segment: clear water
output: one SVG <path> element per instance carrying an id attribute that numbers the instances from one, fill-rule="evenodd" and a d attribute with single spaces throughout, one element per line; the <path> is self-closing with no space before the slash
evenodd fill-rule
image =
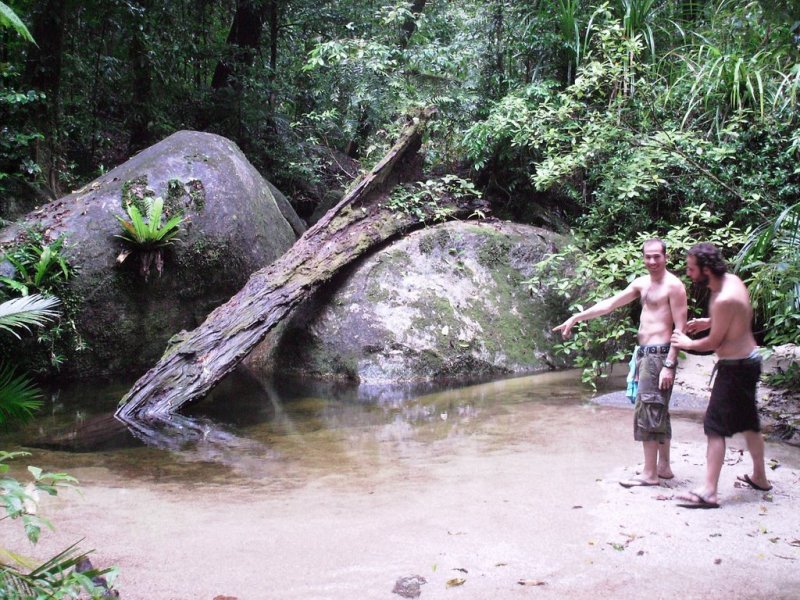
<path id="1" fill-rule="evenodd" d="M 426 386 L 356 387 L 336 384 L 318 385 L 279 381 L 261 382 L 240 373 L 229 376 L 204 399 L 175 417 L 172 427 L 160 428 L 148 443 L 112 417 L 117 403 L 130 387 L 130 383 L 68 386 L 48 392 L 46 405 L 32 424 L 3 436 L 3 450 L 25 449 L 34 455 L 24 461 L 52 470 L 101 469 L 125 478 L 143 481 L 225 483 L 262 480 L 285 486 L 310 475 L 321 476 L 346 470 L 351 476 L 386 468 L 406 454 L 418 452 L 421 444 L 431 450 L 440 442 L 452 444 L 490 427 L 517 406 L 532 403 L 547 407 L 585 404 L 592 392 L 580 383 L 577 371 L 565 371 L 441 389 Z"/>

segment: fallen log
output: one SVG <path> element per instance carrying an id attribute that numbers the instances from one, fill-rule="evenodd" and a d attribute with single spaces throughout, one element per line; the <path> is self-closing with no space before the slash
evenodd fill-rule
<path id="1" fill-rule="evenodd" d="M 478 199 L 449 198 L 450 207 L 439 204 L 436 211 L 395 211 L 388 206 L 389 193 L 396 184 L 419 176 L 419 151 L 424 124 L 433 116 L 433 109 L 422 112 L 407 125 L 390 151 L 355 188 L 310 229 L 278 260 L 253 274 L 245 286 L 226 303 L 214 310 L 199 327 L 188 333 L 182 332 L 157 364 L 138 380 L 120 403 L 116 416 L 124 422 L 139 420 L 157 422 L 178 411 L 182 406 L 205 396 L 216 383 L 233 370 L 252 349 L 297 306 L 309 297 L 340 270 L 371 249 L 402 233 L 433 219 L 466 217 L 485 205 Z"/>

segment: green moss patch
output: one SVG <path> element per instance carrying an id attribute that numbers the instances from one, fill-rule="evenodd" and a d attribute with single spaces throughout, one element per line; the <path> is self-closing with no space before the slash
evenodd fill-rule
<path id="1" fill-rule="evenodd" d="M 133 204 L 138 209 L 141 214 L 147 214 L 146 201 L 147 198 L 154 198 L 156 195 L 154 191 L 148 187 L 148 179 L 147 175 L 142 175 L 124 182 L 121 189 L 121 205 L 124 211 Z"/>
<path id="2" fill-rule="evenodd" d="M 205 189 L 201 180 L 195 179 L 189 181 L 185 183 L 177 179 L 170 179 L 167 184 L 167 188 L 166 197 L 164 202 L 166 215 L 169 216 L 183 212 L 188 208 L 192 207 L 199 212 L 204 208 L 206 199 Z"/>

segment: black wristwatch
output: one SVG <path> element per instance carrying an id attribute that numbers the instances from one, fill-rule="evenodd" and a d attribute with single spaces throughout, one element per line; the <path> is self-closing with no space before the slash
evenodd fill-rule
<path id="1" fill-rule="evenodd" d="M 666 359 L 663 364 L 664 368 L 671 369 L 671 370 L 676 368 L 676 362 L 673 361 L 669 359 Z"/>

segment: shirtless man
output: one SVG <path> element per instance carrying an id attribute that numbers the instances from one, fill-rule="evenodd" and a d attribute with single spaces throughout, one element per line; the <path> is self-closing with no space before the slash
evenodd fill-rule
<path id="1" fill-rule="evenodd" d="M 637 278 L 621 292 L 571 317 L 552 331 L 561 331 L 563 338 L 568 337 L 573 326 L 580 321 L 589 320 L 606 314 L 637 299 L 641 299 L 642 307 L 638 336 L 639 346 L 636 355 L 636 365 L 639 385 L 634 412 L 634 440 L 643 442 L 644 468 L 639 478 L 619 482 L 625 487 L 650 486 L 659 485 L 659 478 L 670 479 L 674 477 L 670 464 L 671 426 L 669 412 L 669 403 L 676 369 L 677 349 L 670 346 L 670 337 L 674 329 L 683 331 L 686 325 L 687 301 L 685 287 L 678 277 L 666 270 L 666 244 L 660 239 L 650 239 L 643 243 L 644 262 L 649 274 Z"/>
<path id="2" fill-rule="evenodd" d="M 715 366 L 716 376 L 704 421 L 704 430 L 707 436 L 707 465 L 705 482 L 702 487 L 679 497 L 687 502 L 679 505 L 688 508 L 715 508 L 719 507 L 717 490 L 726 447 L 725 438 L 742 431 L 753 462 L 753 475 L 746 475 L 736 478 L 757 490 L 768 491 L 772 487 L 766 476 L 764 460 L 764 444 L 756 404 L 756 387 L 761 371 L 761 360 L 751 328 L 753 313 L 747 288 L 738 277 L 727 272 L 727 266 L 718 249 L 708 242 L 692 246 L 687 255 L 687 274 L 694 283 L 708 286 L 711 292 L 708 319 L 691 319 L 687 325 L 687 332 L 692 333 L 711 329 L 707 337 L 695 340 L 680 332 L 673 333 L 671 341 L 674 348 L 700 352 L 714 350 L 719 360 Z"/>

